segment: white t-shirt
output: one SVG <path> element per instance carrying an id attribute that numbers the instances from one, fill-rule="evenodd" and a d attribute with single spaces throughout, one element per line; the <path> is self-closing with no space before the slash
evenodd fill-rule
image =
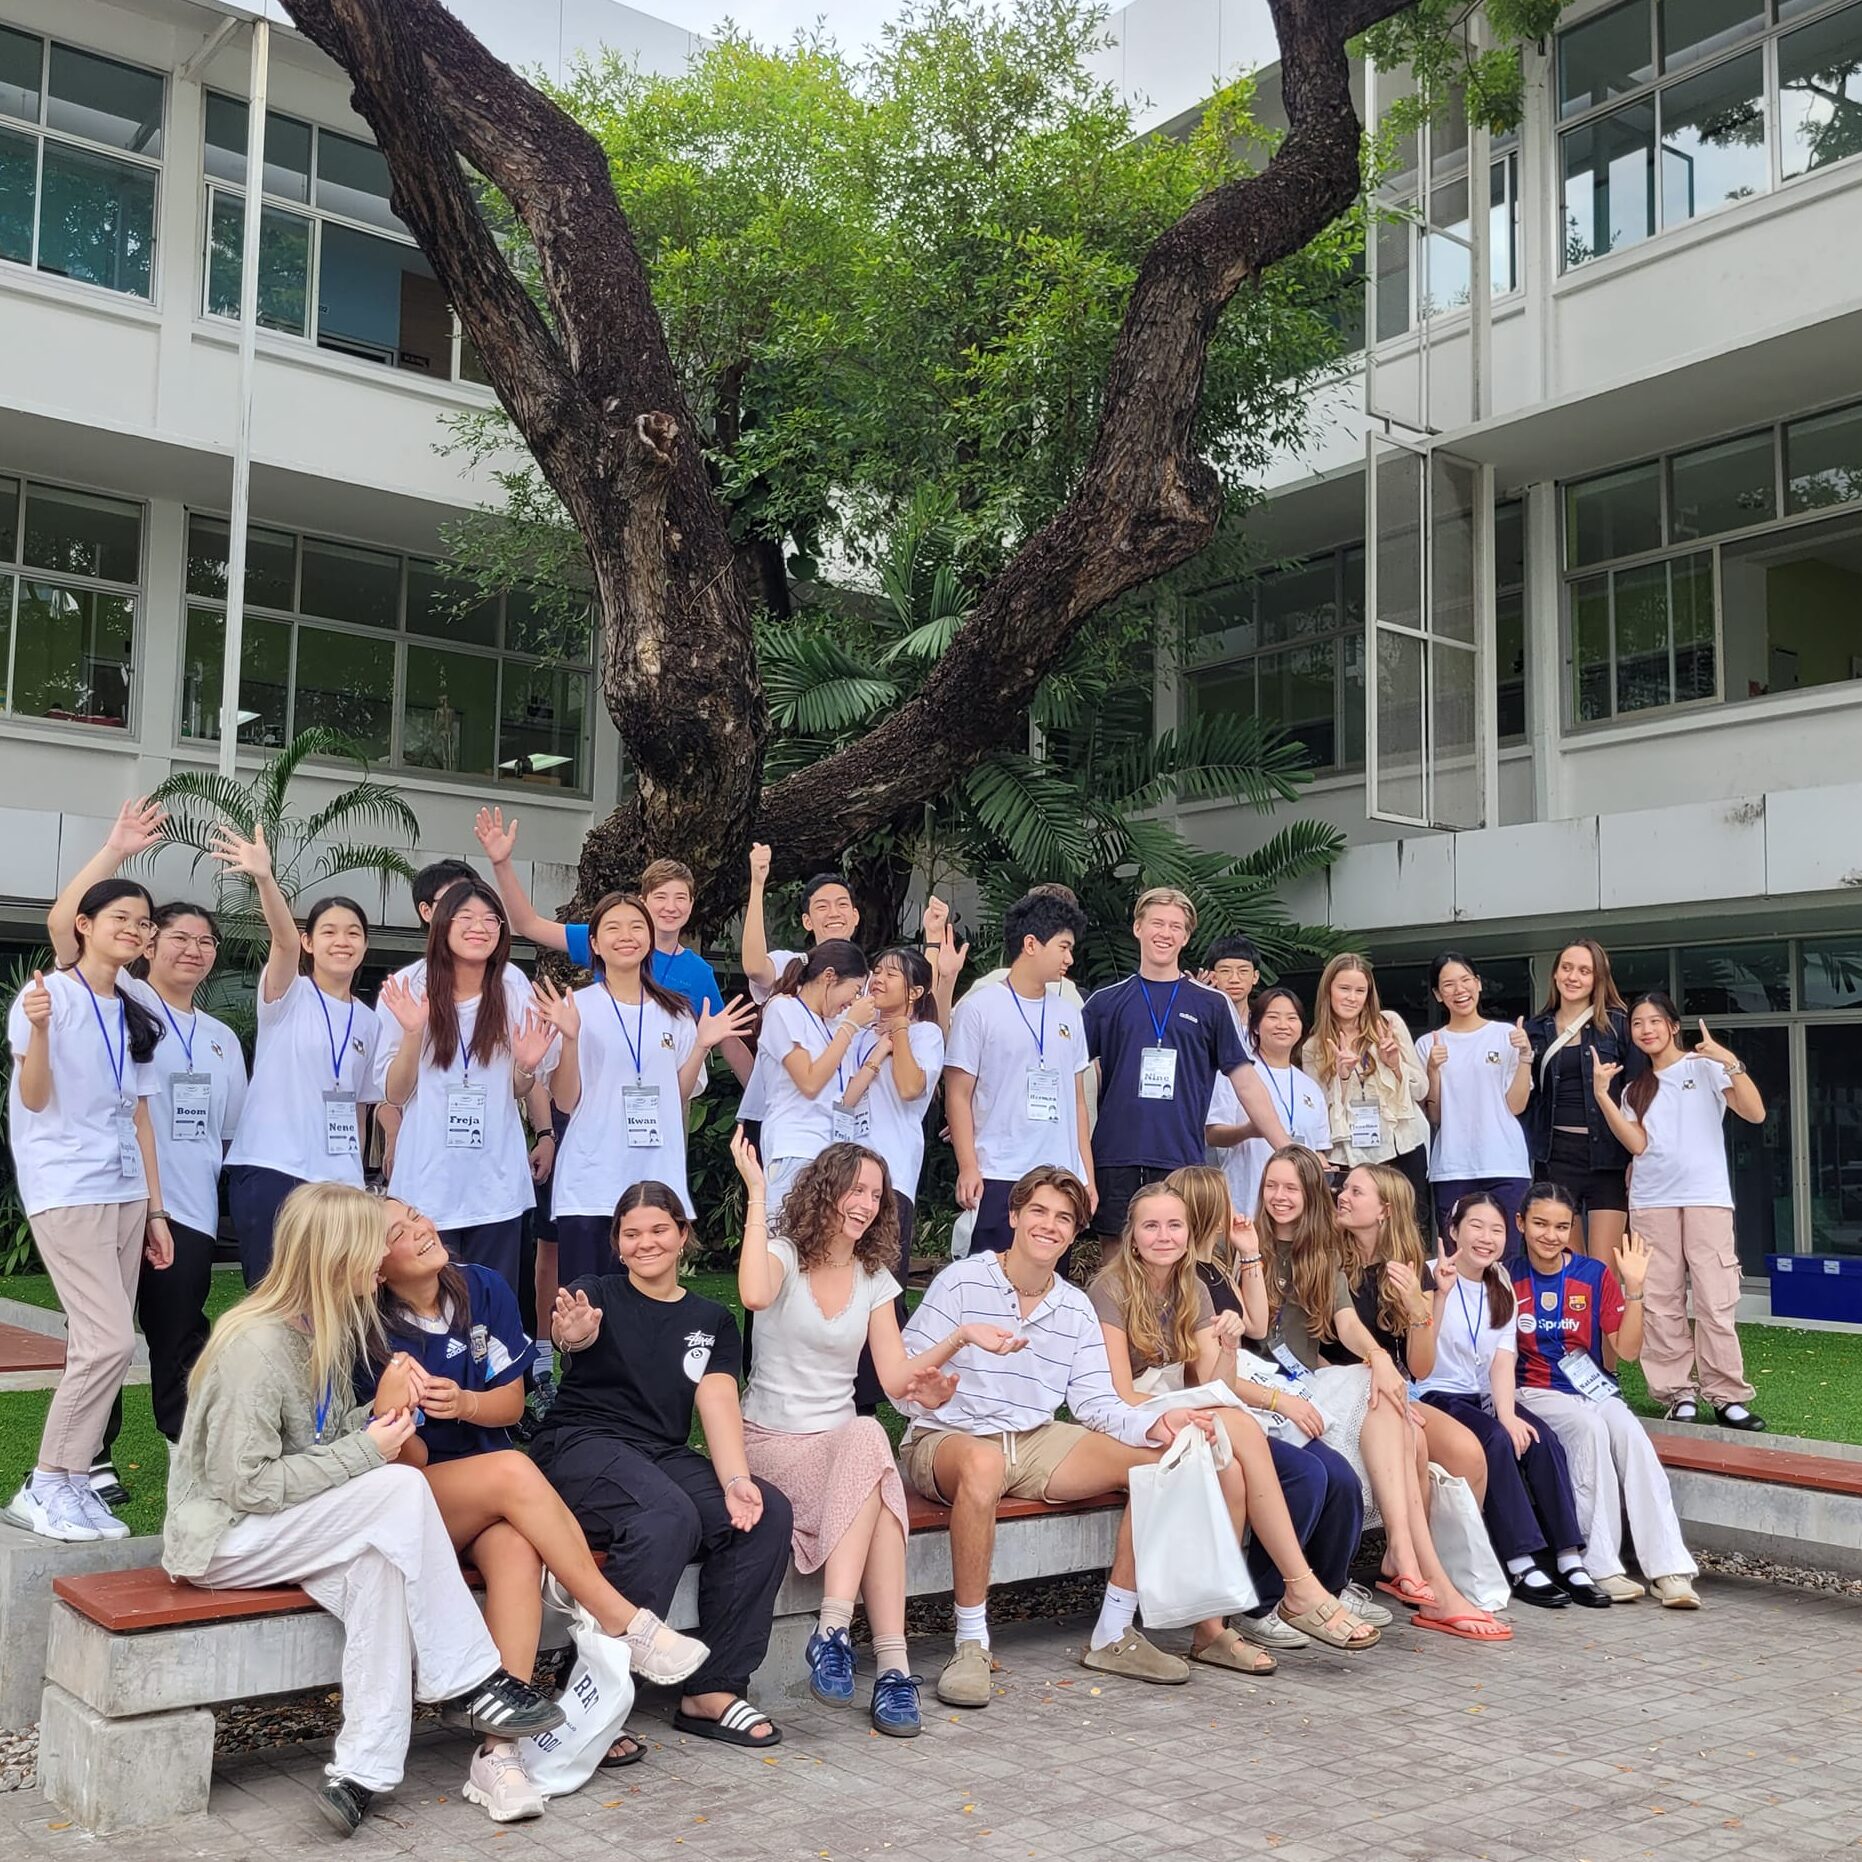
<path id="1" fill-rule="evenodd" d="M 1426 1069 L 1433 1048 L 1441 1043 L 1448 1053 L 1439 1084 L 1440 1121 L 1430 1147 L 1429 1176 L 1433 1182 L 1481 1178 L 1529 1178 L 1533 1172 L 1522 1125 L 1506 1104 L 1506 1095 L 1522 1058 L 1512 1044 L 1508 1025 L 1486 1020 L 1478 1028 L 1460 1033 L 1438 1028 L 1417 1037 L 1416 1050 Z"/>
<path id="2" fill-rule="evenodd" d="M 1048 995 L 1064 1003 L 1077 1015 L 1084 1013 L 1084 999 L 1069 976 L 1047 985 Z M 1088 1070 L 1085 1080 L 1088 1126 L 1089 1133 L 1097 1120 L 1098 1102 L 1098 1081 L 1097 1070 Z M 1007 982 L 1009 966 L 1001 966 L 977 979 L 972 985 L 972 991 L 989 985 Z"/>
<path id="3" fill-rule="evenodd" d="M 1257 1058 L 1256 1071 L 1267 1085 L 1292 1142 L 1308 1146 L 1324 1157 L 1331 1147 L 1329 1116 L 1322 1088 L 1297 1066 L 1275 1069 Z M 1232 1205 L 1240 1213 L 1255 1214 L 1261 1180 L 1274 1147 L 1264 1138 L 1250 1138 L 1235 1146 L 1208 1148 L 1207 1161 L 1225 1173 Z M 1223 1125 L 1245 1124 L 1249 1120 L 1228 1078 L 1218 1074 L 1213 1085 L 1207 1123 Z"/>
<path id="4" fill-rule="evenodd" d="M 739 1120 L 754 1122 L 764 1119 L 767 1107 L 771 1062 L 765 1059 L 759 1042 L 750 1078 L 745 1084 L 740 1103 Z M 771 950 L 768 955 L 775 979 L 779 981 L 787 966 L 799 953 L 782 950 Z M 753 1002 L 760 1007 L 770 1002 L 774 984 L 767 988 L 748 980 L 748 990 Z"/>
<path id="5" fill-rule="evenodd" d="M 689 1013 L 673 1015 L 646 996 L 634 1006 L 618 1002 L 601 981 L 574 992 L 581 1022 L 577 1048 L 582 1093 L 558 1147 L 553 1179 L 552 1212 L 555 1216 L 611 1217 L 623 1192 L 637 1182 L 657 1179 L 675 1190 L 688 1215 L 694 1213 L 687 1186 L 686 1103 L 680 1092 L 679 1072 L 698 1039 L 696 1022 Z"/>
<path id="6" fill-rule="evenodd" d="M 799 1047 L 811 1060 L 826 1052 L 834 1031 L 796 995 L 772 996 L 765 1008 L 758 1046 L 759 1066 L 767 1066 L 767 1092 L 762 1118 L 761 1151 L 766 1164 L 784 1158 L 811 1160 L 833 1140 L 835 1107 L 854 1069 L 845 1053 L 836 1077 L 832 1075 L 812 1099 L 799 1089 L 785 1064 L 785 1057 Z"/>
<path id="7" fill-rule="evenodd" d="M 236 1131 L 226 1164 L 266 1168 L 303 1181 L 335 1181 L 363 1186 L 361 1153 L 335 1153 L 329 1148 L 327 1092 L 353 1093 L 359 1102 L 375 1102 L 374 1057 L 380 1026 L 374 1009 L 358 1000 L 340 1001 L 321 992 L 309 976 L 299 975 L 275 1002 L 265 999 L 262 980 L 258 994 L 256 1052 L 245 1112 Z"/>
<path id="8" fill-rule="evenodd" d="M 1733 1208 L 1724 1132 L 1725 1093 L 1733 1078 L 1720 1062 L 1697 1054 L 1690 1054 L 1656 1073 L 1657 1089 L 1643 1122 L 1648 1138 L 1647 1148 L 1631 1164 L 1628 1202 L 1631 1210 L 1699 1207 Z M 1624 1114 L 1633 1121 L 1637 1114 L 1625 1103 Z"/>
<path id="9" fill-rule="evenodd" d="M 15 1174 L 23 1208 L 30 1217 L 49 1209 L 141 1201 L 148 1193 L 141 1153 L 121 1123 L 132 1118 L 136 1099 L 153 1097 L 160 1086 L 153 1063 L 138 1063 L 129 1053 L 120 1004 L 114 999 L 94 999 L 86 983 L 72 972 L 56 971 L 43 977 L 53 1005 L 48 1030 L 52 1096 L 40 1112 L 27 1109 L 21 1097 L 21 1074 L 32 1031 L 20 993 L 8 1014 L 8 1040 L 14 1062 L 9 1093 L 9 1127 Z M 120 1086 L 113 1055 L 121 1062 Z"/>
<path id="10" fill-rule="evenodd" d="M 1515 1318 L 1517 1302 L 1509 1292 L 1504 1323 L 1492 1325 L 1487 1287 L 1457 1277 L 1448 1293 L 1440 1317 L 1434 1366 L 1428 1376 L 1418 1381 L 1419 1390 L 1485 1398 L 1491 1391 L 1490 1367 L 1497 1352 L 1516 1352 Z"/>
<path id="11" fill-rule="evenodd" d="M 456 1004 L 460 1045 L 447 1069 L 436 1068 L 425 1030 L 413 1093 L 404 1106 L 389 1184 L 390 1194 L 424 1213 L 442 1231 L 513 1219 L 534 1207 L 535 1195 L 527 1160 L 528 1147 L 514 1088 L 514 1060 L 508 1040 L 484 1068 L 469 1055 L 481 999 L 473 998 Z M 534 999 L 527 979 L 507 964 L 501 977 L 508 1031 L 515 1030 Z M 408 1035 L 392 1014 L 382 1014 L 384 1047 L 378 1048 L 375 1071 L 384 1092 L 390 1064 Z M 540 1071 L 546 1077 L 555 1059 L 552 1051 Z"/>
<path id="12" fill-rule="evenodd" d="M 934 1021 L 915 1021 L 907 1027 L 911 1052 L 925 1076 L 924 1092 L 910 1101 L 902 1100 L 888 1059 L 854 1111 L 866 1111 L 870 1127 L 866 1143 L 885 1159 L 894 1189 L 914 1202 L 925 1149 L 925 1118 L 944 1063 L 945 1039 Z M 876 1037 L 869 1031 L 857 1036 L 849 1056 L 848 1077 L 851 1081 Z"/>
<path id="13" fill-rule="evenodd" d="M 211 1237 L 217 1232 L 219 1217 L 219 1181 L 226 1143 L 237 1129 L 247 1090 L 246 1066 L 238 1038 L 226 1024 L 201 1010 L 186 1018 L 169 1009 L 151 984 L 123 977 L 118 984 L 154 1013 L 163 1032 L 150 1065 L 159 1085 L 148 1108 L 155 1140 L 163 1204 L 177 1223 Z M 205 1076 L 208 1094 L 205 1118 L 198 1116 L 194 1091 L 183 1085 L 179 1116 L 176 1107 L 177 1075 Z"/>
<path id="14" fill-rule="evenodd" d="M 861 1349 L 866 1343 L 871 1312 L 895 1299 L 902 1289 L 891 1271 L 868 1273 L 854 1265 L 852 1294 L 843 1311 L 831 1318 L 823 1313 L 790 1241 L 776 1236 L 768 1242 L 770 1254 L 785 1270 L 775 1302 L 756 1315 L 754 1367 L 742 1403 L 744 1420 L 784 1434 L 813 1434 L 831 1430 L 854 1418 L 854 1383 Z"/>
<path id="15" fill-rule="evenodd" d="M 1050 1163 L 1083 1174 L 1075 1079 L 1093 1068 L 1082 1013 L 1051 992 L 1038 1002 L 1021 999 L 1006 981 L 972 988 L 954 1008 L 945 1067 L 970 1074 L 976 1083 L 972 1100 L 978 1168 L 985 1179 L 1014 1181 L 1036 1166 Z M 1058 1118 L 1030 1118 L 1031 1096 L 1039 1104 L 1056 1103 Z M 1051 1093 L 1044 1082 L 1031 1094 L 1031 1075 L 1044 1072 L 1056 1076 Z"/>
<path id="16" fill-rule="evenodd" d="M 385 1101 L 387 1072 L 399 1044 L 402 1032 L 399 1022 L 380 1002 L 379 997 L 374 1009 L 379 1028 L 373 1070 L 373 1090 L 376 1101 Z M 403 983 L 419 995 L 425 994 L 426 960 L 422 958 L 393 973 L 389 980 Z"/>

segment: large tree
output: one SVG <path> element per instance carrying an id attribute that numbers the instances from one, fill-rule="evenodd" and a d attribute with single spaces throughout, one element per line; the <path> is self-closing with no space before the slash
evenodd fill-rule
<path id="1" fill-rule="evenodd" d="M 1187 560 L 1212 539 L 1223 511 L 1222 481 L 1202 448 L 1199 420 L 1212 340 L 1226 311 L 1351 211 L 1359 193 L 1362 132 L 1351 92 L 1350 41 L 1376 27 L 1425 74 L 1456 59 L 1475 105 L 1499 117 L 1510 91 L 1505 64 L 1446 51 L 1469 8 L 1455 0 L 1269 0 L 1280 47 L 1279 88 L 1288 128 L 1263 166 L 1202 194 L 1152 244 L 1137 271 L 1096 403 L 1095 432 L 1064 502 L 1019 542 L 976 595 L 962 629 L 911 699 L 837 753 L 764 786 L 768 721 L 752 630 L 764 586 L 744 568 L 606 151 L 567 112 L 496 59 L 436 0 L 285 0 L 299 28 L 345 69 L 391 169 L 394 205 L 435 268 L 503 406 L 584 543 L 602 620 L 604 695 L 636 772 L 630 800 L 591 834 L 581 866 L 584 890 L 637 870 L 646 853 L 674 850 L 696 867 L 711 908 L 729 896 L 744 843 L 759 836 L 778 848 L 779 877 L 831 864 L 843 849 L 949 787 L 985 752 L 1020 737 L 1037 686 L 1094 613 Z M 1488 13 L 1501 39 L 1546 29 L 1560 0 L 1489 0 Z M 478 176 L 523 225 L 527 263 L 520 277 L 483 212 Z"/>

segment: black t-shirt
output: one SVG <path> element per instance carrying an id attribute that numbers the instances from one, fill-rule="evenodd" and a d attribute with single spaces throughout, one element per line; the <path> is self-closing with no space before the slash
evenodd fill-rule
<path id="1" fill-rule="evenodd" d="M 1400 1370 L 1408 1375 L 1405 1337 L 1393 1334 L 1384 1327 L 1379 1314 L 1379 1300 L 1382 1278 L 1381 1266 L 1370 1266 L 1363 1271 L 1351 1296 L 1354 1311 L 1377 1343 L 1389 1352 Z M 1335 1337 L 1323 1342 L 1320 1349 L 1327 1362 L 1335 1364 L 1353 1364 L 1361 1361 Z M 1420 1282 L 1425 1293 L 1433 1293 L 1434 1284 L 1432 1270 L 1425 1263 Z"/>
<path id="2" fill-rule="evenodd" d="M 639 1292 L 624 1273 L 578 1278 L 567 1291 L 583 1293 L 603 1314 L 597 1338 L 582 1351 L 566 1354 L 561 1388 L 547 1418 L 546 1432 L 591 1430 L 610 1435 L 649 1452 L 685 1446 L 690 1437 L 698 1383 L 711 1372 L 738 1379 L 741 1368 L 741 1340 L 736 1320 L 726 1307 L 689 1291 L 676 1301 L 656 1301 Z"/>
<path id="3" fill-rule="evenodd" d="M 1554 1126 L 1588 1130 L 1586 1093 L 1580 1041 L 1574 1040 L 1559 1051 L 1550 1062 Z"/>
<path id="4" fill-rule="evenodd" d="M 1214 1262 L 1199 1262 L 1196 1268 L 1197 1275 L 1209 1292 L 1216 1313 L 1231 1312 L 1246 1318 L 1241 1303 L 1233 1287 Z"/>

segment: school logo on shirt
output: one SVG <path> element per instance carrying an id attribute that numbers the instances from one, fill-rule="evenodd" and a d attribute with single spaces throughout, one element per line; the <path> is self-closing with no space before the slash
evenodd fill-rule
<path id="1" fill-rule="evenodd" d="M 365 1042 L 360 1036 L 352 1038 L 350 1045 L 352 1053 L 360 1055 L 365 1051 Z"/>
<path id="2" fill-rule="evenodd" d="M 1501 1064 L 1502 1056 L 1497 1050 L 1490 1050 L 1485 1053 L 1484 1058 L 1486 1064 L 1497 1065 Z"/>
<path id="3" fill-rule="evenodd" d="M 1691 1076 L 1681 1082 L 1682 1090 L 1695 1090 L 1696 1086 L 1696 1082 Z"/>
<path id="4" fill-rule="evenodd" d="M 1063 1022 L 1059 1026 L 1059 1038 L 1064 1041 L 1070 1041 L 1073 1037 L 1071 1026 Z"/>
<path id="5" fill-rule="evenodd" d="M 225 1052 L 220 1042 L 213 1039 L 210 1043 L 210 1050 L 216 1058 L 225 1060 Z"/>
<path id="6" fill-rule="evenodd" d="M 660 1046 L 664 1049 L 671 1050 L 676 1046 L 672 1030 L 665 1030 L 660 1037 Z"/>
<path id="7" fill-rule="evenodd" d="M 470 1329 L 470 1354 L 474 1361 L 482 1362 L 487 1356 L 489 1344 L 489 1334 L 488 1327 L 482 1324 L 474 1324 Z"/>
<path id="8" fill-rule="evenodd" d="M 706 1373 L 715 1341 L 715 1335 L 702 1331 L 693 1331 L 685 1335 L 686 1350 L 682 1362 L 684 1371 L 690 1381 L 697 1385 Z"/>

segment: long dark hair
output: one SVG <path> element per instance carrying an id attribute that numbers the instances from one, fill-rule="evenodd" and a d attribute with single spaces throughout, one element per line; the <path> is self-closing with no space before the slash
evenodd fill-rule
<path id="1" fill-rule="evenodd" d="M 496 914 L 500 928 L 495 948 L 486 962 L 468 1061 L 488 1068 L 509 1039 L 508 1008 L 503 982 L 511 941 L 507 912 L 497 892 L 476 877 L 469 881 L 455 881 L 440 896 L 429 922 L 426 957 L 426 992 L 429 1042 L 435 1067 L 443 1071 L 450 1066 L 460 1050 L 460 1024 L 455 992 L 457 960 L 449 945 L 450 930 L 462 907 L 474 901 L 488 905 Z"/>
<path id="2" fill-rule="evenodd" d="M 460 1267 L 449 1258 L 438 1277 L 441 1310 L 448 1336 L 463 1338 L 468 1335 L 471 1323 L 469 1285 Z M 425 1328 L 419 1315 L 384 1281 L 377 1293 L 377 1305 L 384 1332 L 390 1335 L 383 1347 L 383 1363 L 392 1354 L 392 1336 L 414 1339 L 423 1335 Z"/>
<path id="3" fill-rule="evenodd" d="M 782 1205 L 780 1234 L 794 1245 L 799 1267 L 805 1271 L 823 1262 L 840 1229 L 839 1203 L 855 1185 L 862 1165 L 870 1162 L 880 1167 L 881 1197 L 877 1214 L 855 1247 L 856 1264 L 869 1274 L 894 1269 L 900 1248 L 897 1207 L 885 1159 L 868 1147 L 849 1142 L 830 1143 L 799 1172 Z"/>
<path id="4" fill-rule="evenodd" d="M 645 997 L 671 1017 L 692 1016 L 692 1008 L 687 999 L 671 991 L 657 981 L 652 972 L 656 930 L 653 920 L 643 900 L 635 894 L 615 889 L 599 898 L 589 918 L 588 927 L 592 970 L 596 976 L 605 979 L 605 965 L 594 945 L 601 923 L 614 910 L 624 908 L 634 911 L 645 925 L 648 936 L 648 952 L 639 967 L 639 981 Z"/>
<path id="5" fill-rule="evenodd" d="M 862 949 L 851 940 L 833 939 L 815 945 L 806 954 L 792 958 L 770 995 L 797 995 L 804 985 L 815 980 L 825 972 L 831 971 L 839 978 L 865 978 L 871 968 Z"/>
<path id="6" fill-rule="evenodd" d="M 339 908 L 349 910 L 360 923 L 366 947 L 370 934 L 369 918 L 361 905 L 347 895 L 328 895 L 318 900 L 309 910 L 302 926 L 302 937 L 307 942 L 321 918 L 331 910 Z M 299 956 L 299 974 L 310 977 L 314 971 L 314 963 L 308 948 L 301 948 Z"/>
<path id="7" fill-rule="evenodd" d="M 146 1063 L 152 1058 L 163 1034 L 163 1025 L 149 1009 L 126 992 L 118 990 L 118 998 L 122 1005 L 128 1056 L 139 1063 Z M 75 917 L 93 919 L 110 905 L 127 898 L 140 898 L 152 917 L 154 909 L 152 897 L 144 886 L 132 880 L 112 877 L 92 885 L 79 899 Z M 73 930 L 80 958 L 84 955 L 86 942 L 83 932 Z M 135 968 L 132 964 L 124 967 L 132 975 Z"/>
<path id="8" fill-rule="evenodd" d="M 1487 1297 L 1490 1326 L 1501 1327 L 1511 1322 L 1516 1304 L 1513 1286 L 1503 1267 L 1504 1252 L 1501 1259 L 1488 1264 L 1480 1279 Z M 1446 1226 L 1450 1238 L 1458 1240 L 1457 1231 L 1466 1215 L 1479 1206 L 1486 1205 L 1497 1213 L 1509 1235 L 1513 1232 L 1513 1225 L 1504 1207 L 1493 1194 L 1485 1190 L 1475 1190 L 1464 1195 L 1452 1206 Z M 1460 1275 L 1459 1257 L 1456 1275 Z"/>
<path id="9" fill-rule="evenodd" d="M 1260 1024 L 1264 1014 L 1276 1001 L 1284 1001 L 1290 1004 L 1299 1022 L 1299 1032 L 1295 1037 L 1289 1058 L 1290 1064 L 1297 1066 L 1308 1029 L 1308 1019 L 1301 999 L 1293 989 L 1282 985 L 1274 985 L 1258 993 L 1252 1000 L 1247 1019 L 1249 1033 L 1258 1053 Z"/>
<path id="10" fill-rule="evenodd" d="M 1627 1083 L 1622 1092 L 1622 1102 L 1641 1120 L 1646 1119 L 1660 1084 L 1658 1074 L 1651 1064 Z M 1678 1038 L 1683 1022 L 1676 1004 L 1665 991 L 1654 990 L 1639 995 L 1628 1009 L 1629 1018 L 1644 1005 L 1653 1007 L 1670 1024 L 1671 1040 Z"/>
<path id="11" fill-rule="evenodd" d="M 936 1021 L 938 1005 L 933 994 L 934 977 L 931 965 L 920 951 L 902 946 L 895 946 L 882 951 L 872 961 L 872 970 L 889 961 L 896 963 L 903 976 L 909 992 L 916 990 L 919 994 L 909 1011 L 909 1019 L 914 1022 Z"/>

